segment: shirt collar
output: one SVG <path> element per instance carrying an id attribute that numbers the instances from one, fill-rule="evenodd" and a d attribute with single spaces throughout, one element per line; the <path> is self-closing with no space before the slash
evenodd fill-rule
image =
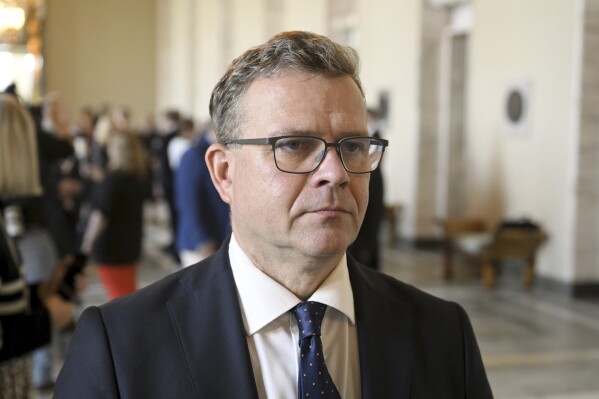
<path id="1" fill-rule="evenodd" d="M 234 277 L 238 292 L 246 334 L 252 335 L 277 318 L 301 302 L 294 294 L 256 267 L 243 251 L 237 242 L 233 234 L 229 246 L 229 256 Z M 346 254 L 327 278 L 308 300 L 320 302 L 338 310 L 348 317 L 350 324 L 355 322 L 353 295 L 348 272 Z"/>

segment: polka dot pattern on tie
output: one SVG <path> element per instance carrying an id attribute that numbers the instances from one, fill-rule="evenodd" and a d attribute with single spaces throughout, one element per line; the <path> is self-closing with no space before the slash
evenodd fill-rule
<path id="1" fill-rule="evenodd" d="M 320 337 L 321 333 L 321 325 L 327 306 L 321 303 L 315 302 L 303 302 L 296 306 L 292 311 L 297 319 L 299 331 L 299 341 L 300 351 L 298 385 L 298 399 L 315 398 L 341 398 L 326 367 L 325 358 Z"/>

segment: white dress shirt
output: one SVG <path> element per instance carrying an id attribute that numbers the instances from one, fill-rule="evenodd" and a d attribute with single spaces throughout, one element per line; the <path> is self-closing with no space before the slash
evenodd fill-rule
<path id="1" fill-rule="evenodd" d="M 175 136 L 169 143 L 167 149 L 167 157 L 171 170 L 175 171 L 178 169 L 181 159 L 186 151 L 192 146 L 192 140 L 185 137 L 179 136 Z"/>
<path id="2" fill-rule="evenodd" d="M 290 310 L 302 301 L 291 292 L 257 268 L 246 255 L 232 235 L 229 247 L 229 255 L 240 303 L 255 380 L 260 398 L 297 398 L 297 385 L 299 346 L 299 338 L 297 322 Z M 322 325 L 322 341 L 327 368 L 342 398 L 348 399 L 359 398 L 360 390 L 360 377 L 357 334 L 352 291 L 347 268 L 347 261 L 345 255 L 342 260 L 312 296 L 307 300 L 316 301 L 328 305 Z"/>

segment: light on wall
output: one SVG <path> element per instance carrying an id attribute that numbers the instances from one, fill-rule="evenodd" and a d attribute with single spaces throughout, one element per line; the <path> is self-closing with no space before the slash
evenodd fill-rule
<path id="1" fill-rule="evenodd" d="M 17 37 L 19 37 L 25 23 L 25 11 L 23 8 L 16 6 L 9 6 L 0 4 L 0 41 L 9 43 L 15 41 Z"/>
<path id="2" fill-rule="evenodd" d="M 4 90 L 8 85 L 14 81 L 14 75 L 13 56 L 10 52 L 6 52 L 0 51 L 0 91 Z"/>

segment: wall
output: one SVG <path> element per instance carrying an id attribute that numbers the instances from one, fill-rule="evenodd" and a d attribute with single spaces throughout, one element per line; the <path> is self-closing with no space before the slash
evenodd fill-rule
<path id="1" fill-rule="evenodd" d="M 197 26 L 194 22 L 195 1 L 191 0 L 160 0 L 155 2 L 157 27 L 156 38 L 156 55 L 155 59 L 156 67 L 156 108 L 161 111 L 169 109 L 176 109 L 189 114 L 194 108 L 195 71 L 196 67 L 194 53 L 194 42 Z"/>
<path id="2" fill-rule="evenodd" d="M 122 1 L 114 0 L 86 1 L 50 0 L 45 3 L 47 12 L 44 35 L 45 75 L 45 92 L 54 91 L 60 92 L 71 115 L 75 116 L 80 107 L 88 105 L 97 106 L 108 103 L 117 106 L 129 106 L 134 115 L 142 116 L 154 110 L 156 78 L 155 73 L 155 2 L 142 0 Z"/>
<path id="3" fill-rule="evenodd" d="M 467 151 L 469 165 L 469 197 L 471 201 L 470 213 L 486 216 L 492 222 L 504 217 L 530 217 L 541 222 L 550 234 L 550 239 L 542 251 L 538 264 L 538 274 L 562 281 L 571 281 L 573 277 L 572 248 L 572 235 L 575 165 L 577 130 L 575 125 L 577 101 L 576 92 L 578 70 L 576 61 L 580 56 L 576 53 L 577 31 L 580 27 L 579 1 L 559 0 L 550 1 L 542 0 L 480 0 L 473 2 L 474 24 L 471 43 Z M 502 130 L 502 112 L 506 86 L 513 81 L 523 81 L 530 85 L 532 92 L 530 112 L 531 119 L 528 132 L 521 136 L 507 136 Z"/>
<path id="4" fill-rule="evenodd" d="M 227 65 L 231 60 L 229 52 L 231 45 L 231 34 L 228 28 L 230 22 L 226 22 L 227 10 L 230 6 L 231 0 L 216 2 L 212 0 L 197 0 L 196 13 L 192 17 L 197 25 L 191 49 L 196 60 L 194 74 L 196 84 L 191 114 L 202 120 L 209 120 L 209 101 L 212 90 L 224 72 Z"/>
<path id="5" fill-rule="evenodd" d="M 283 0 L 281 9 L 282 13 L 281 17 L 281 24 L 278 30 L 269 32 L 269 36 L 284 30 L 303 30 L 310 31 L 322 34 L 327 34 L 327 2 L 320 0 L 304 0 L 300 2 L 293 0 Z"/>
<path id="6" fill-rule="evenodd" d="M 401 234 L 405 237 L 413 237 L 415 228 L 416 210 L 417 163 L 419 140 L 419 71 L 421 16 L 421 5 L 419 0 L 360 0 L 359 5 L 359 25 L 360 37 L 358 49 L 362 62 L 362 78 L 369 105 L 377 105 L 379 92 L 388 92 L 390 96 L 390 111 L 388 124 L 384 132 L 386 138 L 390 140 L 383 164 L 383 172 L 385 179 L 385 202 L 402 204 L 402 217 Z"/>
<path id="7" fill-rule="evenodd" d="M 444 215 L 457 216 L 454 212 L 441 211 L 441 201 L 446 197 L 453 198 L 441 190 L 439 174 L 448 175 L 450 162 L 442 162 L 441 153 L 444 149 L 440 134 L 441 112 L 441 101 L 442 85 L 450 86 L 448 82 L 442 79 L 443 52 L 449 23 L 449 11 L 426 6 L 422 10 L 422 18 L 421 53 L 419 64 L 421 77 L 419 84 L 420 99 L 419 104 L 419 133 L 416 206 L 414 210 L 416 214 L 415 221 L 415 237 L 421 240 L 435 238 L 438 231 L 437 219 Z M 453 110 L 458 102 L 454 100 L 459 91 L 454 89 L 451 103 Z M 463 58 L 453 56 L 451 60 L 463 62 Z M 456 75 L 457 68 L 452 68 L 452 74 Z M 459 188 L 458 183 L 448 186 Z M 442 204 L 452 209 L 446 203 L 452 201 L 446 201 Z M 452 138 L 454 134 L 446 134 Z M 451 131 L 446 133 L 458 133 Z M 463 72 L 464 67 L 459 70 Z"/>
<path id="8" fill-rule="evenodd" d="M 170 108 L 176 108 L 201 120 L 209 120 L 209 99 L 214 87 L 232 60 L 250 47 L 262 43 L 274 34 L 283 30 L 302 29 L 325 33 L 326 21 L 326 3 L 319 0 L 311 0 L 309 5 L 302 1 L 301 6 L 293 0 L 257 0 L 249 2 L 244 0 L 225 0 L 221 1 L 207 0 L 156 0 L 159 18 L 157 18 L 157 38 L 158 92 L 156 110 L 161 113 Z"/>
<path id="9" fill-rule="evenodd" d="M 585 4 L 584 17 L 580 17 L 585 21 L 582 45 L 581 69 L 582 73 L 581 85 L 580 120 L 580 132 L 578 148 L 576 193 L 575 246 L 575 257 L 574 261 L 576 266 L 574 273 L 575 280 L 582 282 L 594 281 L 599 282 L 599 215 L 599 156 L 599 120 L 597 112 L 599 104 L 599 57 L 597 56 L 599 48 L 599 0 L 587 0 Z"/>
<path id="10" fill-rule="evenodd" d="M 211 91 L 230 61 L 232 42 L 231 24 L 235 22 L 230 19 L 233 0 L 225 0 L 217 2 L 210 0 L 155 0 L 157 11 L 156 59 L 157 71 L 157 78 L 156 112 L 161 115 L 167 110 L 176 109 L 201 121 L 209 119 L 208 105 Z"/>

